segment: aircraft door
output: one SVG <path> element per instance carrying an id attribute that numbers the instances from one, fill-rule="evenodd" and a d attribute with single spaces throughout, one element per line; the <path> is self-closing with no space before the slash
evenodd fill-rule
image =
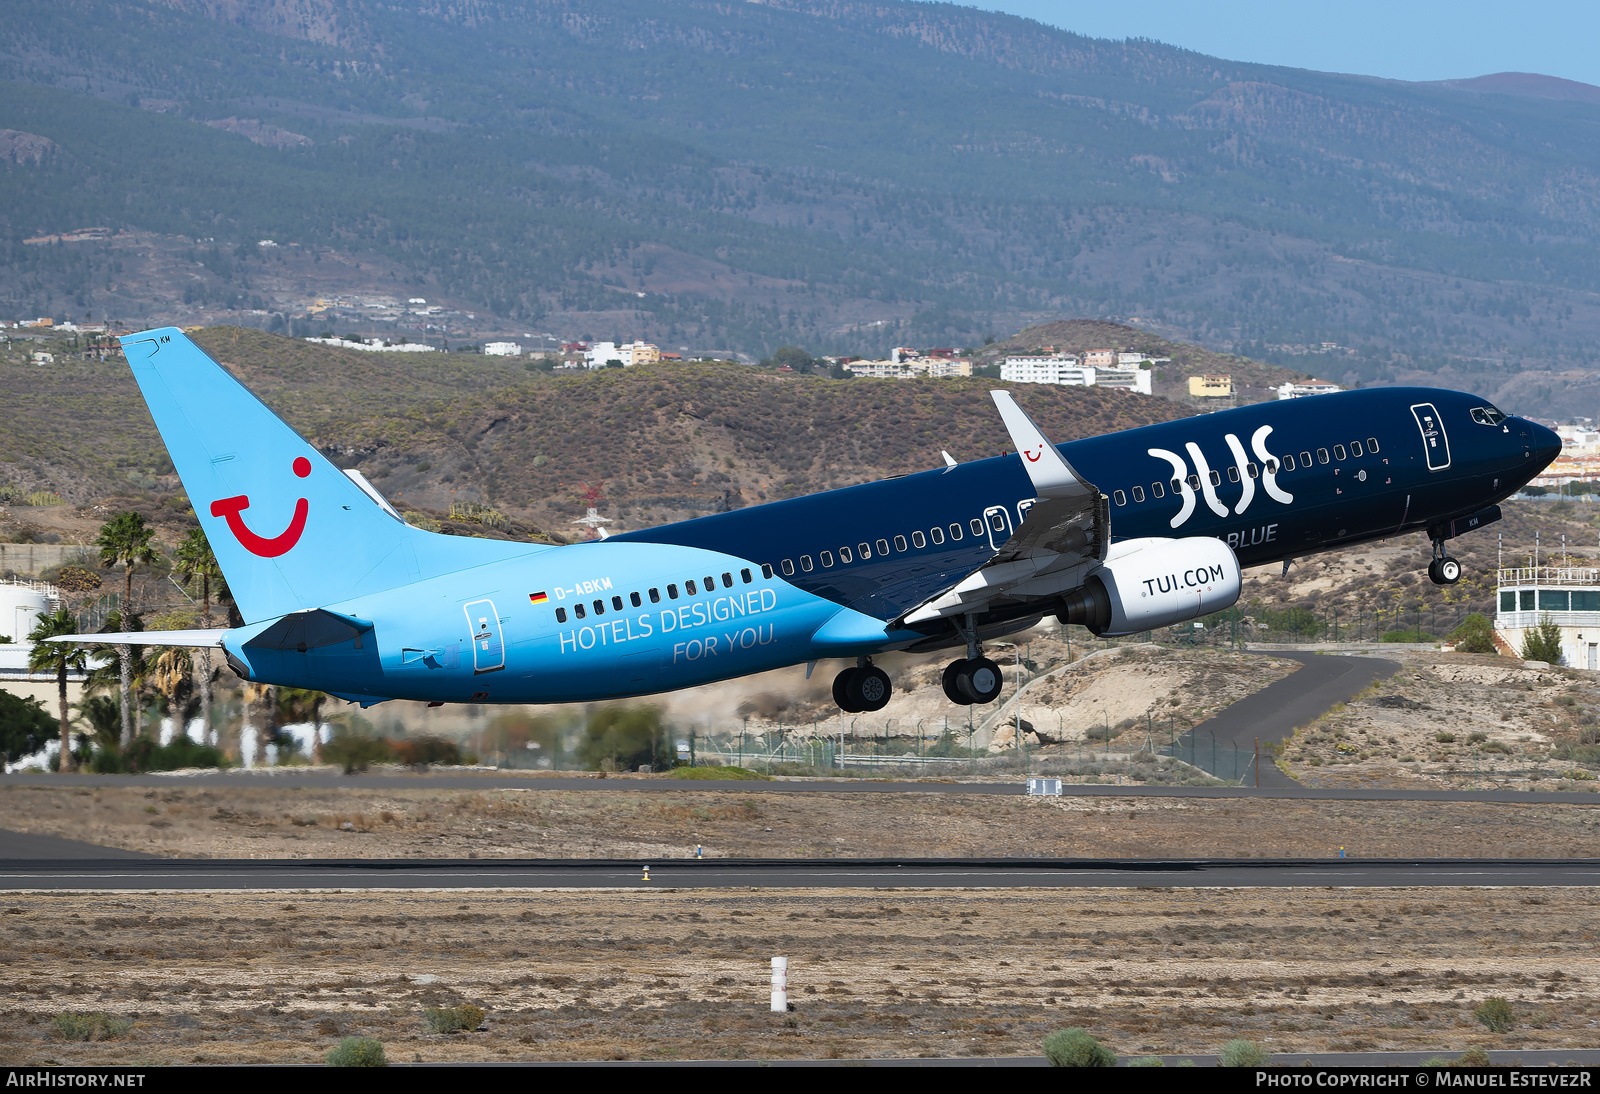
<path id="1" fill-rule="evenodd" d="M 996 505 L 984 509 L 984 520 L 991 549 L 997 551 L 1012 535 L 1012 523 L 1007 507 Z"/>
<path id="2" fill-rule="evenodd" d="M 505 667 L 505 647 L 501 625 L 494 603 L 489 599 L 481 599 L 468 602 L 463 606 L 472 640 L 474 675 L 500 670 Z"/>
<path id="3" fill-rule="evenodd" d="M 1421 434 L 1429 471 L 1439 471 L 1449 468 L 1451 461 L 1448 438 L 1435 406 L 1430 403 L 1419 403 L 1410 408 Z"/>

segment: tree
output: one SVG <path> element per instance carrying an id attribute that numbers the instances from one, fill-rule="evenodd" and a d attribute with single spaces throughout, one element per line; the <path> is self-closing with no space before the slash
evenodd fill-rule
<path id="1" fill-rule="evenodd" d="M 661 746 L 660 711 L 652 707 L 628 707 L 606 706 L 596 710 L 590 715 L 579 750 L 579 757 L 586 768 L 602 770 L 628 770 L 641 765 L 670 762 L 670 758 L 656 755 L 667 751 Z"/>
<path id="2" fill-rule="evenodd" d="M 169 714 L 174 719 L 175 735 L 187 735 L 185 723 L 186 694 L 191 684 L 193 666 L 189 651 L 182 647 L 166 647 L 153 660 L 153 681 L 157 690 L 167 698 Z"/>
<path id="3" fill-rule="evenodd" d="M 28 641 L 34 644 L 29 656 L 30 671 L 56 673 L 59 703 L 59 730 L 61 743 L 60 770 L 64 774 L 72 771 L 72 754 L 69 709 L 67 695 L 67 679 L 69 671 L 84 671 L 88 654 L 81 648 L 73 644 L 48 641 L 57 636 L 75 633 L 78 629 L 77 620 L 68 608 L 62 606 L 52 613 L 40 615 L 35 626 L 28 636 Z"/>
<path id="4" fill-rule="evenodd" d="M 1542 615 L 1537 626 L 1526 631 L 1521 652 L 1522 660 L 1545 662 L 1553 666 L 1564 664 L 1564 656 L 1562 651 L 1560 628 L 1549 615 Z"/>
<path id="5" fill-rule="evenodd" d="M 1481 613 L 1470 613 L 1461 625 L 1449 634 L 1448 638 L 1455 646 L 1456 652 L 1481 653 L 1496 653 L 1496 648 L 1493 637 L 1493 629 L 1489 620 Z"/>
<path id="6" fill-rule="evenodd" d="M 210 630 L 212 583 L 216 582 L 219 596 L 226 588 L 222 570 L 202 528 L 194 528 L 179 546 L 174 555 L 179 580 L 187 583 L 197 579 L 201 582 L 202 602 L 202 627 Z M 200 650 L 200 664 L 202 743 L 210 743 L 212 692 L 212 674 L 211 649 L 203 646 Z"/>
<path id="7" fill-rule="evenodd" d="M 774 367 L 781 368 L 786 366 L 796 372 L 809 374 L 815 366 L 814 360 L 804 348 L 793 346 L 782 346 L 775 351 L 770 360 Z"/>
<path id="8" fill-rule="evenodd" d="M 312 727 L 312 738 L 310 757 L 314 764 L 321 764 L 322 756 L 320 711 L 328 697 L 326 693 L 316 690 L 286 687 L 278 687 L 276 699 L 278 724 L 282 725 L 309 722 Z"/>
<path id="9" fill-rule="evenodd" d="M 126 511 L 117 514 L 102 526 L 95 541 L 100 550 L 101 565 L 105 567 L 120 565 L 124 566 L 124 591 L 120 610 L 124 619 L 134 618 L 131 609 L 132 576 L 136 565 L 153 563 L 157 555 L 151 543 L 155 531 L 146 525 L 142 514 Z M 127 645 L 118 646 L 123 745 L 131 743 L 133 735 L 133 713 L 131 692 L 132 652 Z"/>
<path id="10" fill-rule="evenodd" d="M 0 746 L 10 761 L 36 752 L 50 739 L 54 726 L 39 700 L 34 698 L 25 699 L 0 690 Z"/>

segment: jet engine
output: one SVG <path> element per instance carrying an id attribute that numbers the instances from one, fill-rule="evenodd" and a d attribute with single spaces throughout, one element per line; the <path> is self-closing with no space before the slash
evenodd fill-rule
<path id="1" fill-rule="evenodd" d="M 1236 602 L 1241 588 L 1241 570 L 1234 552 L 1222 540 L 1195 536 L 1183 539 L 1149 538 L 1127 540 L 1112 546 L 1105 561 L 1089 574 L 1081 587 L 1063 596 L 1064 608 L 1057 616 L 1063 624 L 1083 624 L 1095 635 L 1116 636 L 1164 627 L 1228 608 Z"/>

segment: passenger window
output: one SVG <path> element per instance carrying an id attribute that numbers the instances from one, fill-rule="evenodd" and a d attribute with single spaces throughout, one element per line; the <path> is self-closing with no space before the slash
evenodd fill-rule
<path id="1" fill-rule="evenodd" d="M 1170 481 L 1171 491 L 1176 495 L 1181 494 L 1183 487 L 1183 480 L 1176 477 Z"/>
<path id="2" fill-rule="evenodd" d="M 972 532 L 976 536 L 982 536 L 984 533 L 984 524 L 981 518 L 971 518 L 969 522 Z"/>
<path id="3" fill-rule="evenodd" d="M 1221 476 L 1219 471 L 1212 469 L 1209 474 L 1210 481 L 1213 486 L 1217 486 L 1221 484 Z"/>
<path id="4" fill-rule="evenodd" d="M 616 611 L 623 611 L 623 602 L 621 596 L 612 596 L 612 608 Z M 635 594 L 635 599 L 637 599 L 637 594 Z"/>
<path id="5" fill-rule="evenodd" d="M 1346 452 L 1344 444 L 1336 444 L 1334 447 L 1334 455 L 1336 460 L 1341 461 L 1346 460 Z"/>
<path id="6" fill-rule="evenodd" d="M 801 555 L 799 561 L 801 570 L 810 573 L 813 569 L 813 561 L 810 555 Z"/>
<path id="7" fill-rule="evenodd" d="M 605 606 L 604 601 L 600 599 L 596 599 L 593 603 L 594 614 L 598 617 L 603 615 L 605 611 Z"/>
<path id="8" fill-rule="evenodd" d="M 867 542 L 858 543 L 857 552 L 862 561 L 872 558 L 872 551 L 871 547 Z"/>
<path id="9" fill-rule="evenodd" d="M 1295 457 L 1291 454 L 1286 454 L 1283 458 L 1282 466 L 1286 470 L 1292 471 L 1296 468 Z"/>
<path id="10" fill-rule="evenodd" d="M 1126 505 L 1126 494 L 1120 489 L 1113 491 L 1113 500 L 1116 505 L 1121 506 Z"/>
<path id="11" fill-rule="evenodd" d="M 721 574 L 722 583 L 724 588 L 732 588 L 734 583 L 731 572 L 725 572 Z"/>
<path id="12" fill-rule="evenodd" d="M 642 606 L 642 599 L 639 593 L 637 591 L 630 593 L 630 600 L 631 606 L 637 608 Z"/>
<path id="13" fill-rule="evenodd" d="M 936 526 L 930 530 L 930 536 L 934 545 L 943 545 L 945 538 L 942 528 Z"/>
<path id="14" fill-rule="evenodd" d="M 889 553 L 889 545 L 887 540 L 881 538 L 876 541 L 875 545 L 878 553 L 881 557 Z"/>
<path id="15" fill-rule="evenodd" d="M 912 543 L 915 548 L 921 549 L 926 546 L 926 538 L 921 530 L 913 532 L 911 537 Z"/>
<path id="16" fill-rule="evenodd" d="M 770 580 L 773 576 L 774 571 L 771 564 L 763 564 L 762 567 L 763 579 Z"/>
<path id="17" fill-rule="evenodd" d="M 679 592 L 676 584 L 668 584 L 667 589 L 668 599 L 675 600 L 679 598 Z"/>
<path id="18" fill-rule="evenodd" d="M 648 590 L 648 594 L 651 604 L 659 603 L 661 599 L 659 589 L 655 587 L 653 587 Z"/>
<path id="19" fill-rule="evenodd" d="M 1369 453 L 1378 455 L 1379 449 L 1378 441 L 1374 437 L 1369 437 L 1366 442 Z"/>
<path id="20" fill-rule="evenodd" d="M 959 541 L 963 538 L 964 533 L 962 527 L 959 523 L 952 523 L 949 527 L 949 534 L 952 542 Z"/>
<path id="21" fill-rule="evenodd" d="M 1005 530 L 1006 524 L 1004 516 L 999 513 L 991 513 L 989 519 L 993 530 L 999 532 Z"/>
<path id="22" fill-rule="evenodd" d="M 1237 465 L 1231 465 L 1228 469 L 1228 478 L 1231 483 L 1238 483 L 1241 477 Z"/>
<path id="23" fill-rule="evenodd" d="M 708 575 L 704 578 L 703 585 L 704 591 L 708 594 L 716 590 L 716 581 L 714 576 Z"/>
<path id="24" fill-rule="evenodd" d="M 1132 497 L 1135 503 L 1142 503 L 1145 499 L 1145 493 L 1142 486 L 1133 486 L 1131 490 Z"/>
<path id="25" fill-rule="evenodd" d="M 896 552 L 904 552 L 908 549 L 906 537 L 902 535 L 898 535 L 893 538 Z"/>
<path id="26" fill-rule="evenodd" d="M 795 573 L 793 561 L 789 559 L 783 559 L 780 564 L 782 573 L 786 576 L 791 576 Z"/>
<path id="27" fill-rule="evenodd" d="M 578 620 L 586 618 L 586 613 L 584 605 L 580 602 L 574 604 L 574 614 Z"/>
<path id="28" fill-rule="evenodd" d="M 831 568 L 834 564 L 834 558 L 831 552 L 827 550 L 822 550 L 819 555 L 821 563 L 824 568 Z"/>
<path id="29" fill-rule="evenodd" d="M 1200 487 L 1200 480 L 1197 474 L 1191 473 L 1187 479 L 1189 485 L 1192 490 L 1198 490 Z"/>
<path id="30" fill-rule="evenodd" d="M 1358 440 L 1353 440 L 1350 445 L 1350 450 L 1353 457 L 1360 457 L 1364 454 L 1361 442 Z"/>
<path id="31" fill-rule="evenodd" d="M 558 623 L 567 623 L 567 610 L 563 607 L 557 607 L 555 611 L 555 615 Z"/>
<path id="32" fill-rule="evenodd" d="M 1319 463 L 1324 465 L 1330 462 L 1329 457 L 1329 451 L 1325 448 L 1319 448 L 1317 451 L 1317 458 Z"/>
<path id="33" fill-rule="evenodd" d="M 1165 488 L 1162 482 L 1153 482 L 1151 488 L 1151 494 L 1153 498 L 1159 499 L 1165 496 Z"/>
<path id="34" fill-rule="evenodd" d="M 1253 462 L 1248 462 L 1246 468 L 1249 478 L 1254 479 L 1258 478 L 1260 473 L 1260 468 Z"/>
<path id="35" fill-rule="evenodd" d="M 697 595 L 697 589 L 696 582 L 692 579 L 685 581 L 685 591 L 687 595 L 692 596 Z M 792 572 L 792 567 L 786 570 L 786 572 Z"/>
<path id="36" fill-rule="evenodd" d="M 740 572 L 742 582 L 746 584 L 752 583 L 752 574 L 749 568 L 743 568 Z M 809 570 L 809 559 L 803 556 L 803 568 Z"/>
<path id="37" fill-rule="evenodd" d="M 844 546 L 839 547 L 839 557 L 841 564 L 849 564 L 854 560 L 849 547 Z"/>
<path id="38" fill-rule="evenodd" d="M 1302 451 L 1300 454 L 1300 462 L 1303 468 L 1309 468 L 1312 463 L 1312 457 L 1309 451 Z"/>

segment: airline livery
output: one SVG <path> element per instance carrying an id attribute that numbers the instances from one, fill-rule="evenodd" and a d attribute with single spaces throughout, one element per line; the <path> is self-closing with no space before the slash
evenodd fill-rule
<path id="1" fill-rule="evenodd" d="M 849 661 L 832 686 L 839 707 L 850 712 L 881 710 L 892 694 L 888 675 L 871 660 L 885 651 L 960 650 L 944 673 L 944 691 L 954 704 L 990 703 L 1001 693 L 1001 670 L 982 653 L 984 641 L 1032 626 L 1047 614 L 1110 637 L 1168 626 L 1231 607 L 1239 596 L 1242 567 L 1283 562 L 1337 547 L 1424 529 L 1433 544 L 1427 573 L 1439 585 L 1459 581 L 1462 567 L 1446 551 L 1449 539 L 1500 518 L 1497 505 L 1541 471 L 1561 449 L 1555 433 L 1468 394 L 1438 389 L 1378 388 L 1260 404 L 1053 446 L 1004 390 L 992 393 L 1016 452 L 910 475 L 560 547 L 457 537 L 412 528 L 358 472 L 337 469 L 175 327 L 124 336 L 123 350 L 247 624 L 239 629 L 65 636 L 64 642 L 218 647 L 243 679 L 320 690 L 366 705 L 392 699 L 481 703 L 558 703 L 645 695 L 828 658 Z"/>

